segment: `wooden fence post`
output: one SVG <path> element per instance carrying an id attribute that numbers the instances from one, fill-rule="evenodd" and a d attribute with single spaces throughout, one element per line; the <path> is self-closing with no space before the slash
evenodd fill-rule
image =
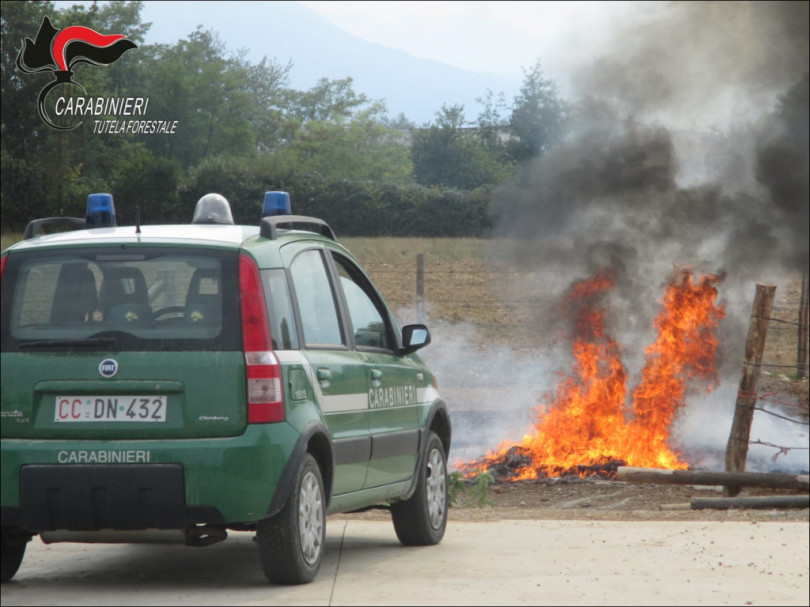
<path id="1" fill-rule="evenodd" d="M 757 284 L 756 291 L 745 349 L 745 356 L 732 425 L 726 449 L 726 471 L 743 472 L 745 468 L 752 421 L 757 398 L 757 389 L 763 352 L 765 344 L 768 324 L 771 315 L 776 285 Z M 726 485 L 724 489 L 724 497 L 734 497 L 740 493 L 740 485 Z"/>
<path id="2" fill-rule="evenodd" d="M 425 319 L 425 281 L 424 258 L 424 253 L 418 253 L 416 259 L 417 263 L 416 284 L 416 314 L 418 323 L 424 323 Z"/>

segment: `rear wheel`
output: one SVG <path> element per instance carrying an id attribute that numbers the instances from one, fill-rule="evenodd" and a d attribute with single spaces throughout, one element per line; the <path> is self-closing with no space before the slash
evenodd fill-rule
<path id="1" fill-rule="evenodd" d="M 439 543 L 444 535 L 447 519 L 448 491 L 446 455 L 439 437 L 434 432 L 429 432 L 424 461 L 419 466 L 416 491 L 409 500 L 392 504 L 391 509 L 393 522 L 398 539 L 405 545 L 431 545 Z"/>
<path id="2" fill-rule="evenodd" d="M 27 542 L 30 536 L 24 537 L 18 533 L 8 532 L 3 529 L 2 536 L 2 541 L 0 545 L 0 582 L 5 583 L 12 579 L 18 570 L 24 557 Z"/>
<path id="3" fill-rule="evenodd" d="M 261 562 L 266 577 L 272 584 L 300 584 L 312 581 L 319 570 L 324 549 L 326 516 L 324 490 L 320 470 L 314 458 L 309 453 L 301 464 L 295 486 L 285 505 L 276 516 L 260 521 L 257 526 L 257 538 Z"/>

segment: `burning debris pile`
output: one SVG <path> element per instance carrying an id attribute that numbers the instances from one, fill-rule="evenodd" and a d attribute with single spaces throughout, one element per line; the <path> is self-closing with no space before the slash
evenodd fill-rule
<path id="1" fill-rule="evenodd" d="M 683 469 L 688 467 L 668 445 L 670 428 L 694 380 L 706 381 L 710 390 L 715 379 L 715 361 L 718 344 L 714 331 L 725 314 L 724 306 L 717 303 L 717 288 L 722 277 L 713 275 L 695 276 L 690 269 L 673 272 L 662 301 L 662 309 L 654 322 L 659 337 L 645 350 L 645 362 L 639 383 L 630 394 L 632 407 L 628 408 L 628 373 L 622 361 L 621 348 L 606 328 L 605 294 L 616 284 L 611 271 L 602 270 L 595 277 L 573 284 L 557 310 L 570 319 L 575 363 L 571 374 L 562 377 L 555 390 L 537 410 L 532 434 L 526 435 L 521 443 L 504 442 L 494 451 L 475 461 L 455 465 L 468 478 L 486 470 L 499 480 L 518 480 L 566 476 L 613 478 L 619 466 Z"/>

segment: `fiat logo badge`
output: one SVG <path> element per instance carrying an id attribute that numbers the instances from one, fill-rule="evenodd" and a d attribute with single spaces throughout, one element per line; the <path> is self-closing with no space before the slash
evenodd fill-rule
<path id="1" fill-rule="evenodd" d="M 114 377 L 118 371 L 118 363 L 115 359 L 109 358 L 102 361 L 99 366 L 99 371 L 102 376 L 108 378 Z"/>

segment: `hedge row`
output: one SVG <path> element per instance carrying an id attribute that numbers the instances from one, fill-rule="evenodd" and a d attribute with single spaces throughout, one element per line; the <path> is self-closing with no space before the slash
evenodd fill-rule
<path id="1" fill-rule="evenodd" d="M 108 184 L 97 185 L 93 190 L 113 193 L 119 225 L 134 224 L 136 205 L 143 224 L 187 223 L 191 220 L 197 200 L 207 193 L 215 192 L 224 195 L 230 202 L 235 221 L 242 224 L 259 224 L 264 191 L 279 190 L 290 192 L 293 213 L 318 217 L 326 220 L 339 236 L 481 237 L 487 234 L 491 224 L 487 211 L 490 191 L 486 188 L 470 191 L 415 185 L 393 185 L 370 181 L 349 181 L 327 182 L 317 175 L 288 174 L 280 175 L 270 167 L 221 158 L 207 161 L 185 176 L 172 162 L 149 159 L 145 162 L 133 162 Z M 83 216 L 86 202 L 85 189 L 78 183 L 59 205 L 40 200 L 39 208 L 17 203 L 3 210 L 3 231 L 21 231 L 30 219 L 47 215 Z M 4 196 L 4 208 L 11 203 L 10 197 Z"/>

